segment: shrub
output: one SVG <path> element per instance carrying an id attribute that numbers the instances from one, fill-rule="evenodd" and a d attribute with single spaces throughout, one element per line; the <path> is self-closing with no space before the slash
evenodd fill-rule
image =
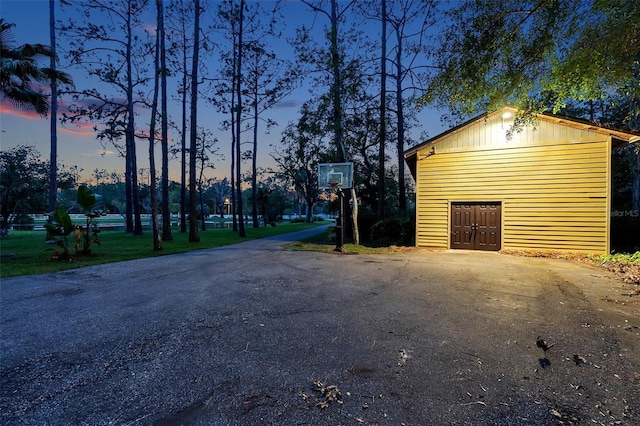
<path id="1" fill-rule="evenodd" d="M 371 228 L 370 235 L 370 240 L 373 245 L 380 246 L 399 245 L 406 246 L 410 246 L 414 244 L 415 226 L 415 222 L 409 218 L 391 218 L 376 222 Z"/>
<path id="2" fill-rule="evenodd" d="M 373 228 L 377 221 L 377 217 L 376 213 L 372 211 L 368 208 L 362 208 L 358 216 L 358 225 L 361 243 L 371 243 L 372 241 L 371 232 Z"/>
<path id="3" fill-rule="evenodd" d="M 615 216 L 611 217 L 611 245 L 612 249 L 618 252 L 634 252 L 640 250 L 640 242 L 637 237 L 640 233 L 640 217 L 634 216 L 628 216 Z"/>
<path id="4" fill-rule="evenodd" d="M 291 223 L 302 223 L 306 222 L 306 217 L 304 216 L 299 216 L 301 217 L 296 217 L 290 220 Z M 320 216 L 312 216 L 312 222 L 322 222 L 324 219 Z"/>
<path id="5" fill-rule="evenodd" d="M 76 228 L 72 221 L 68 212 L 63 207 L 57 207 L 49 216 L 48 220 L 44 225 L 47 231 L 46 244 L 54 244 L 58 246 L 62 249 L 62 253 L 54 252 L 54 259 L 68 260 L 70 257 L 68 248 L 69 244 L 68 237 Z"/>
<path id="6" fill-rule="evenodd" d="M 33 230 L 33 227 L 34 219 L 30 216 L 26 214 L 22 213 L 17 215 L 13 222 L 14 223 L 13 228 L 16 230 Z"/>

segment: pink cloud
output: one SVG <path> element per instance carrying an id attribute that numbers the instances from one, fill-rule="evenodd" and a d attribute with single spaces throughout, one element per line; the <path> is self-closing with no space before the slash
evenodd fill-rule
<path id="1" fill-rule="evenodd" d="M 157 31 L 157 26 L 154 24 L 147 24 L 143 26 L 145 32 L 151 35 L 155 36 Z"/>
<path id="2" fill-rule="evenodd" d="M 81 128 L 58 127 L 58 130 L 62 132 L 69 133 L 82 136 L 91 136 L 95 134 L 94 130 L 92 125 L 86 125 L 82 126 L 76 126 Z"/>
<path id="3" fill-rule="evenodd" d="M 43 116 L 32 110 L 27 110 L 21 109 L 17 107 L 12 103 L 5 99 L 1 99 L 0 102 L 0 111 L 3 115 L 7 115 L 27 119 L 39 119 L 37 120 L 49 119 L 49 116 Z M 61 117 L 63 112 L 65 112 L 68 107 L 67 103 L 59 99 L 58 106 L 58 116 Z"/>
<path id="4" fill-rule="evenodd" d="M 9 115 L 26 119 L 35 119 L 42 120 L 44 117 L 34 111 L 24 110 L 17 108 L 9 102 L 3 99 L 0 103 L 0 112 L 4 115 Z"/>
<path id="5" fill-rule="evenodd" d="M 79 120 L 80 121 L 73 121 L 72 123 L 68 123 L 66 127 L 59 126 L 58 130 L 64 132 L 82 136 L 95 136 L 97 127 L 95 123 L 87 122 Z M 64 113 L 69 112 L 70 104 L 64 100 L 59 100 L 59 111 L 58 116 L 61 117 Z M 82 101 L 74 103 L 78 104 L 88 104 L 90 105 L 89 101 Z"/>
<path id="6" fill-rule="evenodd" d="M 106 149 L 88 153 L 82 153 L 81 156 L 86 157 L 94 157 L 98 156 L 101 157 L 118 155 L 118 153 L 114 151 Z"/>

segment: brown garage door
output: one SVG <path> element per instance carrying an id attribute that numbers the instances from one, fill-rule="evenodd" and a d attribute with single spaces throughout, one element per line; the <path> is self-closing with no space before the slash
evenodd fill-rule
<path id="1" fill-rule="evenodd" d="M 451 248 L 458 249 L 483 250 L 500 250 L 501 246 L 501 203 L 456 203 L 451 204 Z"/>

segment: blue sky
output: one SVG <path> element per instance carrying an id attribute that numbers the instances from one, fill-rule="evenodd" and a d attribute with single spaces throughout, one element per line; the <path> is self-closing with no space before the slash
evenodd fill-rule
<path id="1" fill-rule="evenodd" d="M 90 124 L 79 126 L 58 124 L 58 145 L 59 161 L 68 166 L 76 165 L 85 170 L 82 175 L 86 181 L 94 169 L 105 169 L 109 172 L 124 170 L 124 160 L 117 155 L 113 147 L 103 148 L 97 140 Z M 0 105 L 0 145 L 3 150 L 19 145 L 35 145 L 45 159 L 49 154 L 49 118 L 44 118 L 8 107 L 3 101 Z M 33 43 L 49 44 L 49 0 L 0 0 L 0 14 L 5 20 L 17 24 L 12 30 L 16 44 Z M 308 87 L 303 87 L 294 93 L 271 112 L 270 116 L 280 124 L 264 135 L 264 129 L 260 132 L 259 167 L 270 167 L 274 165 L 269 155 L 272 150 L 268 144 L 279 144 L 280 135 L 287 123 L 297 119 L 299 106 L 309 97 Z M 228 175 L 230 160 L 228 134 L 218 129 L 221 118 L 205 102 L 199 101 L 199 123 L 211 130 L 219 140 L 220 150 L 226 159 L 216 161 L 216 170 L 208 171 L 208 177 L 221 178 Z M 327 21 L 322 15 L 314 19 L 314 15 L 302 2 L 288 1 L 285 6 L 286 25 L 285 34 L 292 35 L 299 24 L 314 25 L 319 35 Z M 440 121 L 440 112 L 428 109 L 421 114 L 422 130 L 433 136 L 447 129 Z M 138 145 L 138 168 L 148 168 L 148 142 L 139 140 Z M 91 87 L 91 82 L 87 82 L 84 75 L 71 71 L 77 87 Z M 176 159 L 170 162 L 171 179 L 178 180 L 180 165 Z M 283 41 L 277 48 L 279 54 L 291 55 L 290 47 Z M 148 114 L 136 118 L 141 127 L 149 121 Z M 377 31 L 376 25 L 372 21 L 367 31 Z M 149 26 L 155 26 L 153 12 L 149 19 Z M 64 17 L 58 8 L 56 12 L 59 19 Z M 58 44 L 62 45 L 66 42 L 58 36 Z M 243 171 L 249 171 L 249 165 L 245 165 Z M 178 108 L 177 102 L 173 100 L 173 107 Z M 394 152 L 391 146 L 386 152 Z"/>

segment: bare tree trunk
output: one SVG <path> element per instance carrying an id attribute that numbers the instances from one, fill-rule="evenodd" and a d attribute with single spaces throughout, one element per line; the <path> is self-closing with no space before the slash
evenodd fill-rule
<path id="1" fill-rule="evenodd" d="M 131 21 L 132 11 L 132 5 L 130 1 L 128 4 L 127 23 L 126 65 L 127 75 L 127 113 L 128 111 L 126 137 L 127 151 L 130 161 L 131 185 L 131 196 L 133 215 L 133 235 L 143 235 L 142 228 L 139 195 L 137 169 L 137 161 L 135 135 L 135 126 L 134 122 L 135 118 L 133 98 L 133 70 L 131 54 L 133 34 Z"/>
<path id="2" fill-rule="evenodd" d="M 153 250 L 158 251 L 163 249 L 162 241 L 159 234 L 157 215 L 158 211 L 156 175 L 155 156 L 154 147 L 155 143 L 156 123 L 160 73 L 159 56 L 160 40 L 163 36 L 160 26 L 162 11 L 162 0 L 156 0 L 158 28 L 156 34 L 156 40 L 154 64 L 154 69 L 155 73 L 154 78 L 153 98 L 151 108 L 151 116 L 149 134 L 149 154 L 150 176 L 150 192 Z"/>
<path id="3" fill-rule="evenodd" d="M 236 136 L 236 115 L 235 111 L 236 107 L 235 103 L 236 99 L 235 95 L 236 79 L 239 78 L 236 74 L 237 66 L 236 67 L 237 54 L 236 56 L 237 51 L 234 46 L 233 61 L 233 68 L 232 87 L 233 87 L 231 99 L 231 132 L 232 136 L 231 157 L 231 188 L 232 228 L 233 232 L 238 232 L 237 210 L 236 212 L 237 204 L 236 177 L 236 167 L 238 167 L 239 159 L 236 158 L 236 146 L 238 143 L 239 136 Z"/>
<path id="4" fill-rule="evenodd" d="M 186 151 L 187 153 L 186 140 L 186 135 L 187 129 L 186 125 L 187 119 L 186 107 L 187 101 L 187 80 L 188 76 L 187 57 L 187 47 L 186 42 L 182 45 L 183 51 L 182 66 L 183 64 L 182 93 L 182 114 L 181 149 L 181 180 L 180 203 L 180 232 L 184 234 L 187 230 L 186 222 L 187 212 L 187 204 L 186 200 L 187 188 L 186 174 L 187 164 Z M 186 31 L 184 27 L 184 20 L 183 23 L 183 32 Z"/>
<path id="5" fill-rule="evenodd" d="M 201 212 L 201 229 L 202 231 L 206 231 L 206 218 L 204 212 L 204 200 L 203 193 L 202 184 L 201 182 L 198 186 L 199 197 L 199 201 Z"/>
<path id="6" fill-rule="evenodd" d="M 382 24 L 381 37 L 381 75 L 380 98 L 380 106 L 379 111 L 380 119 L 379 142 L 378 192 L 378 205 L 377 214 L 378 220 L 383 220 L 385 216 L 385 160 L 386 130 L 386 65 L 387 45 L 386 41 L 387 31 L 387 21 L 386 0 L 382 0 L 381 4 L 382 14 L 381 20 Z"/>
<path id="7" fill-rule="evenodd" d="M 200 22 L 200 0 L 195 0 L 194 38 L 192 68 L 190 123 L 189 179 L 189 242 L 200 242 L 200 237 L 198 232 L 197 215 L 196 179 L 197 129 L 198 70 L 199 56 Z"/>
<path id="8" fill-rule="evenodd" d="M 133 212 L 132 189 L 132 171 L 130 154 L 128 152 L 129 143 L 128 140 L 128 130 L 127 132 L 126 138 L 125 161 L 125 228 L 127 233 L 133 233 L 134 229 L 133 222 Z"/>
<path id="9" fill-rule="evenodd" d="M 353 186 L 351 189 L 351 196 L 352 208 L 351 212 L 352 216 L 353 234 L 353 239 L 354 244 L 359 245 L 360 241 L 359 231 L 358 226 L 358 220 L 359 208 L 358 204 L 356 191 Z"/>
<path id="10" fill-rule="evenodd" d="M 238 214 L 238 235 L 243 238 L 246 237 L 243 215 L 241 173 L 240 167 L 241 161 L 241 149 L 240 145 L 241 139 L 242 96 L 242 85 L 241 83 L 242 77 L 243 30 L 243 24 L 245 1 L 241 0 L 240 5 L 238 44 L 237 70 L 236 89 L 236 93 L 237 99 L 236 108 L 236 158 L 237 164 L 236 171 L 237 203 L 236 210 Z"/>
<path id="11" fill-rule="evenodd" d="M 259 119 L 258 110 L 257 81 L 254 92 L 255 96 L 254 101 L 254 111 L 253 146 L 252 171 L 252 213 L 253 227 L 258 229 L 259 225 L 258 217 L 257 198 L 257 153 L 258 127 Z"/>
<path id="12" fill-rule="evenodd" d="M 205 156 L 206 142 L 206 135 L 203 130 L 202 138 L 199 155 L 200 163 L 198 179 L 197 185 L 198 189 L 199 202 L 201 215 L 201 230 L 205 231 L 206 229 L 203 188 L 204 171 L 206 160 Z"/>
<path id="13" fill-rule="evenodd" d="M 333 80 L 332 95 L 333 101 L 334 137 L 337 153 L 339 157 L 339 162 L 347 161 L 347 154 L 343 142 L 343 118 L 341 97 L 342 93 L 341 61 L 338 46 L 338 27 L 337 4 L 337 0 L 331 0 L 331 30 L 330 34 L 331 50 L 331 58 L 333 74 Z"/>
<path id="14" fill-rule="evenodd" d="M 57 202 L 57 115 L 58 97 L 56 71 L 56 61 L 57 57 L 56 46 L 55 2 L 54 0 L 49 0 L 50 24 L 50 41 L 52 53 L 50 60 L 50 67 L 52 71 L 50 82 L 51 91 L 50 122 L 50 159 L 49 182 L 49 208 L 51 212 L 55 209 Z"/>
<path id="15" fill-rule="evenodd" d="M 151 214 L 153 245 L 153 250 L 158 251 L 163 249 L 162 239 L 160 237 L 158 226 L 158 206 L 157 195 L 156 172 L 154 146 L 155 142 L 155 130 L 156 122 L 155 115 L 157 115 L 157 86 L 156 86 L 152 110 L 152 115 L 150 128 L 149 145 L 150 178 L 150 192 Z"/>
<path id="16" fill-rule="evenodd" d="M 160 52 L 160 67 L 161 89 L 162 102 L 161 105 L 161 135 L 162 157 L 162 180 L 161 184 L 162 192 L 162 204 L 161 208 L 162 214 L 162 241 L 169 241 L 173 240 L 171 228 L 171 215 L 169 203 L 169 151 L 168 128 L 167 84 L 166 48 L 165 43 L 164 9 L 163 0 L 156 0 L 158 9 L 158 22 L 157 35 L 160 41 L 159 48 Z"/>
<path id="17" fill-rule="evenodd" d="M 404 115 L 402 93 L 402 68 L 401 64 L 402 58 L 402 40 L 400 30 L 400 26 L 396 26 L 395 30 L 397 42 L 396 63 L 396 99 L 397 121 L 397 149 L 398 161 L 399 207 L 401 211 L 406 211 L 407 206 L 406 199 L 405 164 L 403 156 L 405 140 L 405 130 Z"/>

